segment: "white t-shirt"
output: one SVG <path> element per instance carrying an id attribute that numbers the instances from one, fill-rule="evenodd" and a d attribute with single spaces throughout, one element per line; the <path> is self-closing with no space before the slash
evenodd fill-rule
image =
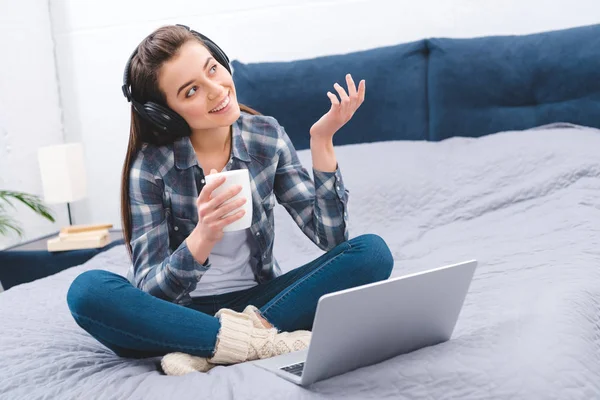
<path id="1" fill-rule="evenodd" d="M 203 275 L 197 285 L 196 289 L 190 293 L 191 297 L 197 297 L 221 294 L 224 293 L 243 290 L 257 285 L 254 275 L 252 271 L 250 262 L 252 250 L 251 245 L 251 233 L 249 228 L 244 230 L 229 232 L 225 232 L 223 237 L 213 248 L 209 256 L 211 264 L 211 267 Z"/>

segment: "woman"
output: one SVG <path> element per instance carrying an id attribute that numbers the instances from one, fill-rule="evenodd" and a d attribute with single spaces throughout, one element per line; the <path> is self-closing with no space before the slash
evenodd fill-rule
<path id="1" fill-rule="evenodd" d="M 301 165 L 291 141 L 277 121 L 238 104 L 228 58 L 210 39 L 181 25 L 159 28 L 141 42 L 127 64 L 123 89 L 132 106 L 131 132 L 122 178 L 122 217 L 124 237 L 133 262 L 127 278 L 102 270 L 87 271 L 74 280 L 68 294 L 68 305 L 77 323 L 116 354 L 125 357 L 162 356 L 163 371 L 174 375 L 207 370 L 218 364 L 234 364 L 307 348 L 318 298 L 328 293 L 389 278 L 394 261 L 384 241 L 376 235 L 364 235 L 348 240 L 347 192 L 336 160 L 331 137 L 349 120 L 365 98 L 365 81 L 356 86 L 348 74 L 348 94 L 338 83 L 334 86 L 342 101 L 328 91 L 332 107 L 310 130 L 314 181 Z M 303 232 L 326 254 L 283 275 L 273 255 L 273 210 L 275 200 L 283 205 Z M 224 203 L 238 192 L 240 188 L 212 197 L 212 193 L 224 180 L 204 184 L 204 171 L 215 172 L 247 168 L 252 182 L 252 198 Z M 244 216 L 241 206 L 246 201 L 253 201 L 252 227 L 242 231 L 224 233 L 222 228 Z"/>

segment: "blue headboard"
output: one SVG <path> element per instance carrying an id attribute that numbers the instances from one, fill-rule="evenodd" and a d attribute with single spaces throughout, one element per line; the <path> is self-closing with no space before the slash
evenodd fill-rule
<path id="1" fill-rule="evenodd" d="M 428 67 L 428 92 L 430 119 L 429 140 L 440 140 L 454 136 L 480 136 L 506 130 L 518 130 L 555 122 L 569 122 L 587 126 L 600 127 L 600 25 L 522 36 L 489 37 L 470 39 L 434 39 L 427 41 L 430 52 Z"/>
<path id="2" fill-rule="evenodd" d="M 365 101 L 352 120 L 335 138 L 335 144 L 358 143 L 379 140 L 395 140 L 400 132 L 402 137 L 407 139 L 422 140 L 427 138 L 427 98 L 426 94 L 427 68 L 426 41 L 410 43 L 342 55 L 327 56 L 315 59 L 290 62 L 244 64 L 234 60 L 232 64 L 238 101 L 255 109 L 263 114 L 275 117 L 286 130 L 297 149 L 309 148 L 309 128 L 332 106 L 326 91 L 336 92 L 332 85 L 337 82 L 346 88 L 345 75 L 351 73 L 358 85 L 358 79 L 365 79 L 367 88 Z"/>
<path id="3" fill-rule="evenodd" d="M 297 149 L 309 148 L 309 129 L 330 107 L 326 92 L 333 91 L 333 83 L 345 84 L 344 75 L 349 72 L 357 79 L 366 79 L 367 91 L 365 102 L 353 118 L 335 137 L 335 145 L 391 140 L 441 140 L 455 136 L 477 137 L 506 130 L 525 129 L 553 122 L 567 122 L 600 128 L 600 24 L 563 30 L 518 36 L 495 36 L 467 39 L 435 38 L 341 55 L 335 55 L 299 61 L 244 64 L 237 60 L 232 61 L 238 101 L 276 118 L 286 129 Z"/>

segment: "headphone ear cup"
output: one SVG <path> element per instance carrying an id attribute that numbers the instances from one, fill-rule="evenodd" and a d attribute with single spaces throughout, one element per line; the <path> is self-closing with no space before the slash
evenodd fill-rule
<path id="1" fill-rule="evenodd" d="M 144 104 L 144 111 L 150 121 L 160 132 L 164 132 L 165 135 L 172 135 L 174 138 L 188 136 L 191 134 L 191 130 L 188 124 L 180 115 L 165 107 L 153 102 L 148 102 Z"/>

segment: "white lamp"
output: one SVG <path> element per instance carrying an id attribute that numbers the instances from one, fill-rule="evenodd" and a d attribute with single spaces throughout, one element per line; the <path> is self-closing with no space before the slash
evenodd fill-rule
<path id="1" fill-rule="evenodd" d="M 69 143 L 40 148 L 38 151 L 38 157 L 45 201 L 50 204 L 55 203 L 67 203 L 69 218 L 69 224 L 72 225 L 72 220 L 70 206 L 70 202 L 78 201 L 86 197 L 87 193 L 87 186 L 83 146 L 81 143 Z"/>

